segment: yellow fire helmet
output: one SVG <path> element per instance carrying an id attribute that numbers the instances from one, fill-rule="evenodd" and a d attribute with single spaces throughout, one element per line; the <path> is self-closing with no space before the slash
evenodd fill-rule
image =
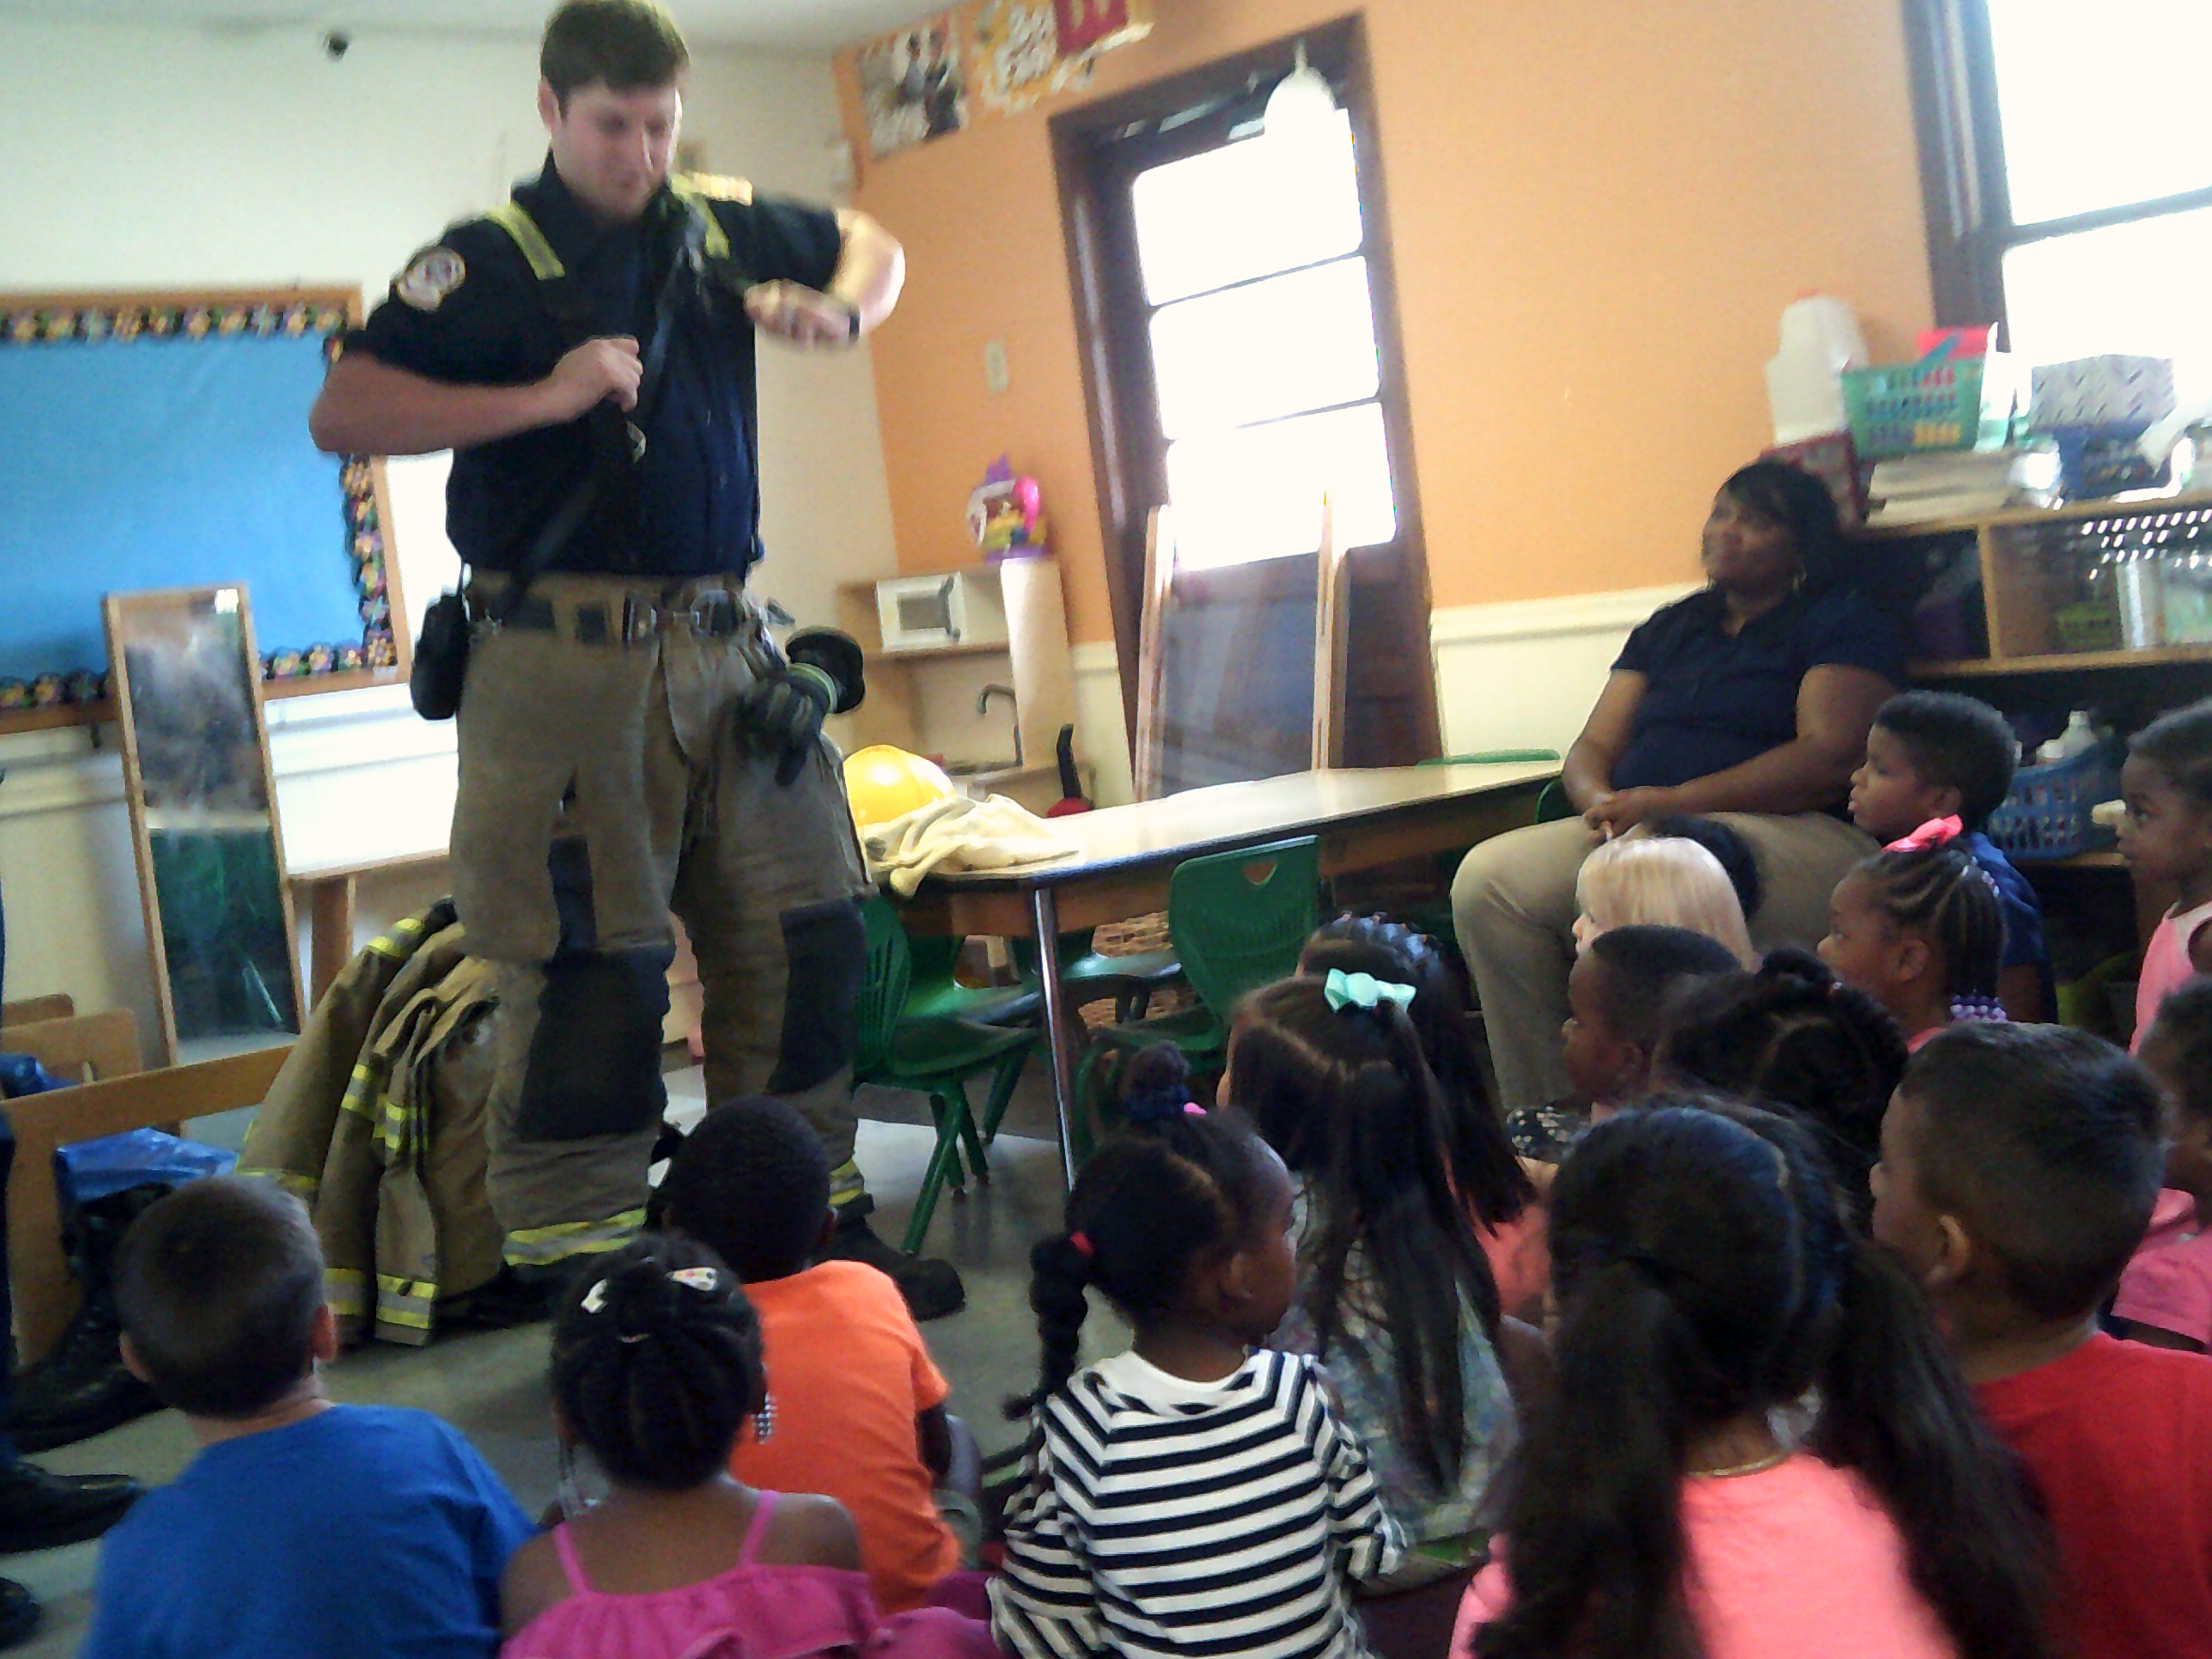
<path id="1" fill-rule="evenodd" d="M 957 793 L 944 769 L 929 760 L 892 745 L 875 744 L 854 752 L 844 761 L 844 775 L 851 811 L 857 824 L 864 830 L 874 827 L 933 802 L 951 798 Z"/>

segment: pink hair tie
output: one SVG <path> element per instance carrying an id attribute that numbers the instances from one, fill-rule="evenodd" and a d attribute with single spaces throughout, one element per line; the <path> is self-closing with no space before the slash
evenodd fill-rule
<path id="1" fill-rule="evenodd" d="M 1884 851 L 1908 853 L 1937 849 L 1960 837 L 1965 831 L 1961 820 L 1955 815 L 1926 821 L 1908 835 L 1887 844 Z"/>
<path id="2" fill-rule="evenodd" d="M 1204 1117 L 1207 1115 L 1205 1108 L 1194 1101 L 1187 1101 L 1182 1109 L 1185 1115 L 1198 1117 Z"/>
<path id="3" fill-rule="evenodd" d="M 1095 1254 L 1093 1243 L 1085 1233 L 1078 1230 L 1068 1234 L 1068 1242 L 1081 1259 L 1088 1261 L 1092 1259 Z"/>

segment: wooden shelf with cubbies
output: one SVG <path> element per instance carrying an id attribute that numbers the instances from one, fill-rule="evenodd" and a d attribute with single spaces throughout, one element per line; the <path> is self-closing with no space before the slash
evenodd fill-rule
<path id="1" fill-rule="evenodd" d="M 1917 660 L 1910 666 L 1916 680 L 1939 680 L 2212 664 L 2212 490 L 2160 497 L 2080 501 L 2050 509 L 2010 508 L 1966 518 L 1858 531 L 1861 542 L 1891 546 L 1970 538 L 1980 580 L 1962 604 L 1978 597 L 1979 615 L 1967 617 L 1968 631 L 1987 640 L 1986 655 Z M 2123 639 L 2121 571 L 2148 561 L 2158 566 L 2161 592 L 2142 643 L 2129 646 Z"/>

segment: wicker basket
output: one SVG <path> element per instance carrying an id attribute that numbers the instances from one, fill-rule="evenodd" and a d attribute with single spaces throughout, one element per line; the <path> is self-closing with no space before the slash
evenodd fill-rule
<path id="1" fill-rule="evenodd" d="M 2015 860 L 2055 860 L 2075 856 L 2112 843 L 2116 834 L 2093 823 L 2092 808 L 2119 793 L 2119 773 L 2115 752 L 2103 746 L 2064 761 L 2017 769 L 2007 800 L 1990 817 L 1985 833 L 1998 848 Z"/>

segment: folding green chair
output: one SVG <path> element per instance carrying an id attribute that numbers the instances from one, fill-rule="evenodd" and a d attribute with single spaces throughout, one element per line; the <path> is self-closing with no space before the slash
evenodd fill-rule
<path id="1" fill-rule="evenodd" d="M 1170 939 L 1199 1001 L 1194 1006 L 1152 1019 L 1106 1025 L 1093 1030 L 1080 1073 L 1074 1127 L 1079 1144 L 1072 1149 L 1079 1163 L 1092 1149 L 1091 1123 L 1111 1121 L 1115 1114 L 1121 1072 L 1131 1054 L 1156 1042 L 1172 1042 L 1192 1060 L 1195 1073 L 1217 1072 L 1227 1045 L 1227 1018 L 1237 1001 L 1253 988 L 1295 973 L 1300 950 L 1320 921 L 1318 842 L 1308 837 L 1191 859 L 1178 866 L 1170 878 L 1168 914 Z"/>
<path id="2" fill-rule="evenodd" d="M 878 894 L 863 902 L 869 969 L 857 1008 L 858 1034 L 853 1080 L 920 1092 L 929 1099 L 937 1139 L 902 1246 L 909 1254 L 919 1252 L 945 1185 L 964 1192 L 963 1149 L 970 1171 L 980 1182 L 988 1179 L 985 1146 L 996 1134 L 1024 1066 L 1040 1034 L 1036 1030 L 990 1025 L 944 1015 L 909 1019 L 905 1013 L 912 976 L 912 951 L 896 906 Z M 988 1071 L 993 1078 L 980 1130 L 966 1097 L 965 1082 Z"/>

